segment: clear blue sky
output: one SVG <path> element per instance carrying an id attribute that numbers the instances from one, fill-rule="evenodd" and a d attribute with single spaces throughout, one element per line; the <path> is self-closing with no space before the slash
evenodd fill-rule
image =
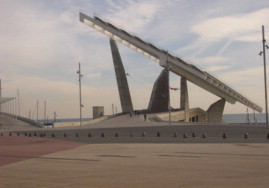
<path id="1" fill-rule="evenodd" d="M 108 38 L 78 21 L 80 11 L 90 16 L 97 15 L 103 19 L 158 46 L 211 73 L 256 103 L 264 108 L 263 61 L 258 54 L 262 48 L 261 35 L 261 26 L 265 24 L 266 34 L 269 41 L 269 0 L 263 0 L 164 0 L 56 0 L 11 0 L 0 0 L 0 77 L 2 81 L 4 96 L 16 96 L 19 89 L 20 94 L 22 115 L 27 116 L 30 109 L 33 113 L 37 99 L 40 104 L 40 114 L 42 118 L 44 99 L 47 103 L 48 115 L 52 118 L 54 110 L 58 113 L 58 118 L 79 117 L 78 86 L 78 62 L 81 62 L 83 78 L 82 83 L 83 117 L 92 117 L 91 106 L 100 105 L 105 106 L 105 113 L 110 115 L 112 103 L 121 111 Z M 153 84 L 161 70 L 158 64 L 123 46 L 118 44 L 126 71 L 130 74 L 129 81 L 134 107 L 138 109 L 147 108 Z M 215 102 L 218 98 L 190 83 L 189 88 L 191 107 L 201 107 L 206 110 L 211 103 Z M 235 105 L 226 104 L 225 113 L 246 113 L 246 107 L 237 102 Z M 179 107 L 179 92 L 171 92 L 172 107 Z M 171 87 L 179 87 L 180 77 L 171 74 Z"/>

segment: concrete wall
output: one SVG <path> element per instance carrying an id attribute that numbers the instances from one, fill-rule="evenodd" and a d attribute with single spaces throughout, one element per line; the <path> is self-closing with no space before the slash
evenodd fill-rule
<path id="1" fill-rule="evenodd" d="M 195 119 L 196 121 L 194 122 L 206 122 L 207 120 L 207 113 L 203 110 L 199 108 L 192 108 L 194 109 L 189 109 L 189 115 L 190 119 Z M 171 121 L 185 121 L 185 112 L 184 110 L 180 110 L 182 111 L 171 112 Z M 149 119 L 153 119 L 161 121 L 169 121 L 169 114 L 166 112 L 162 113 L 154 114 L 149 115 Z"/>
<path id="2" fill-rule="evenodd" d="M 80 122 L 78 121 L 74 122 L 57 122 L 53 123 L 53 127 L 55 128 L 68 127 L 78 127 L 80 126 Z M 109 116 L 105 116 L 98 118 L 88 121 L 83 121 L 82 123 L 83 127 L 84 125 L 88 125 L 103 121 L 108 119 L 112 117 Z"/>

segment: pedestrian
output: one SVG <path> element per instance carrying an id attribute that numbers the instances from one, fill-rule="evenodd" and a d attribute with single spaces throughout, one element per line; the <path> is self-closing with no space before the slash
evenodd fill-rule
<path id="1" fill-rule="evenodd" d="M 144 117 L 144 121 L 148 120 L 147 119 L 147 114 L 145 112 Z"/>

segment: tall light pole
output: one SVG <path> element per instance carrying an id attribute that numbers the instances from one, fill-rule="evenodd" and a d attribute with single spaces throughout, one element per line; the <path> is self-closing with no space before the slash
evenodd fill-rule
<path id="1" fill-rule="evenodd" d="M 43 122 L 45 125 L 46 121 L 46 101 L 44 101 L 44 122 Z"/>
<path id="2" fill-rule="evenodd" d="M 37 122 L 38 120 L 39 108 L 39 101 L 37 101 Z"/>
<path id="3" fill-rule="evenodd" d="M 267 130 L 269 128 L 268 125 L 268 109 L 267 94 L 267 84 L 266 69 L 266 61 L 265 46 L 268 49 L 269 47 L 266 45 L 265 45 L 266 39 L 265 41 L 264 30 L 264 26 L 262 26 L 262 48 L 263 46 L 262 50 L 264 50 L 260 52 L 259 55 L 261 56 L 263 53 L 263 59 L 264 75 L 264 84 L 265 100 L 265 109 L 266 113 L 265 111 L 266 115 L 265 113 L 266 117 L 266 126 Z"/>
<path id="4" fill-rule="evenodd" d="M 20 97 L 19 90 L 17 90 L 17 94 L 18 100 L 17 98 L 18 108 L 18 116 L 20 116 Z"/>
<path id="5" fill-rule="evenodd" d="M 79 64 L 79 70 L 77 72 L 79 76 L 79 102 L 80 116 L 80 126 L 82 126 L 82 107 L 81 92 L 81 78 L 83 75 L 81 73 L 80 62 Z"/>
<path id="6" fill-rule="evenodd" d="M 262 36 L 263 50 L 263 54 L 264 70 L 264 77 L 265 93 L 265 101 L 266 117 L 266 128 L 269 128 L 268 125 L 268 108 L 267 93 L 267 82 L 266 67 L 266 60 L 265 45 L 265 41 L 266 43 L 264 31 L 264 26 L 262 26 Z"/>
<path id="7" fill-rule="evenodd" d="M 2 97 L 2 91 L 1 82 L 1 78 L 0 80 L 0 100 Z M 2 104 L 0 104 L 0 113 L 2 113 Z"/>

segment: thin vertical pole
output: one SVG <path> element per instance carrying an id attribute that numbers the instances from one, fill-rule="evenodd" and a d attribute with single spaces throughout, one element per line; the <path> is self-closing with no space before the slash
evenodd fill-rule
<path id="1" fill-rule="evenodd" d="M 37 100 L 37 120 L 38 122 L 38 118 L 39 108 L 39 102 Z"/>
<path id="2" fill-rule="evenodd" d="M 255 125 L 256 123 L 256 117 L 255 110 L 253 110 L 254 122 Z"/>
<path id="3" fill-rule="evenodd" d="M 14 99 L 15 103 L 15 111 L 14 109 L 15 113 L 15 118 L 16 120 L 18 115 L 17 106 L 17 98 Z"/>
<path id="4" fill-rule="evenodd" d="M 79 72 L 78 70 L 79 78 L 79 101 L 80 115 L 80 126 L 82 126 L 82 109 L 81 94 L 81 78 L 82 74 L 81 76 L 81 71 L 80 62 L 79 65 Z"/>
<path id="5" fill-rule="evenodd" d="M 265 46 L 265 41 L 266 43 L 264 31 L 264 26 L 262 26 L 262 36 L 263 40 L 262 38 L 263 46 L 263 53 L 264 69 L 264 76 L 265 92 L 265 101 L 266 117 L 266 128 L 269 128 L 268 125 L 268 108 L 267 93 L 267 82 L 266 67 L 266 61 Z"/>
<path id="6" fill-rule="evenodd" d="M 46 101 L 44 101 L 44 125 L 46 122 Z"/>
<path id="7" fill-rule="evenodd" d="M 13 101 L 13 119 L 16 119 L 16 98 L 14 98 Z"/>
<path id="8" fill-rule="evenodd" d="M 19 90 L 17 90 L 17 94 L 18 100 L 17 98 L 18 108 L 18 116 L 20 116 L 20 99 Z"/>
<path id="9" fill-rule="evenodd" d="M 1 78 L 0 80 L 0 100 L 2 97 L 2 91 L 1 82 Z M 2 104 L 0 104 L 0 113 L 2 113 Z"/>
<path id="10" fill-rule="evenodd" d="M 15 115 L 14 117 L 15 114 L 14 111 L 14 99 L 12 99 L 11 102 L 11 115 L 13 119 L 15 119 Z"/>
<path id="11" fill-rule="evenodd" d="M 247 115 L 246 119 L 248 124 L 250 124 L 250 121 L 248 107 L 247 110 Z"/>
<path id="12" fill-rule="evenodd" d="M 11 104 L 10 106 L 10 101 L 8 101 L 8 113 L 11 114 L 11 109 L 10 111 L 11 107 L 10 109 Z"/>

